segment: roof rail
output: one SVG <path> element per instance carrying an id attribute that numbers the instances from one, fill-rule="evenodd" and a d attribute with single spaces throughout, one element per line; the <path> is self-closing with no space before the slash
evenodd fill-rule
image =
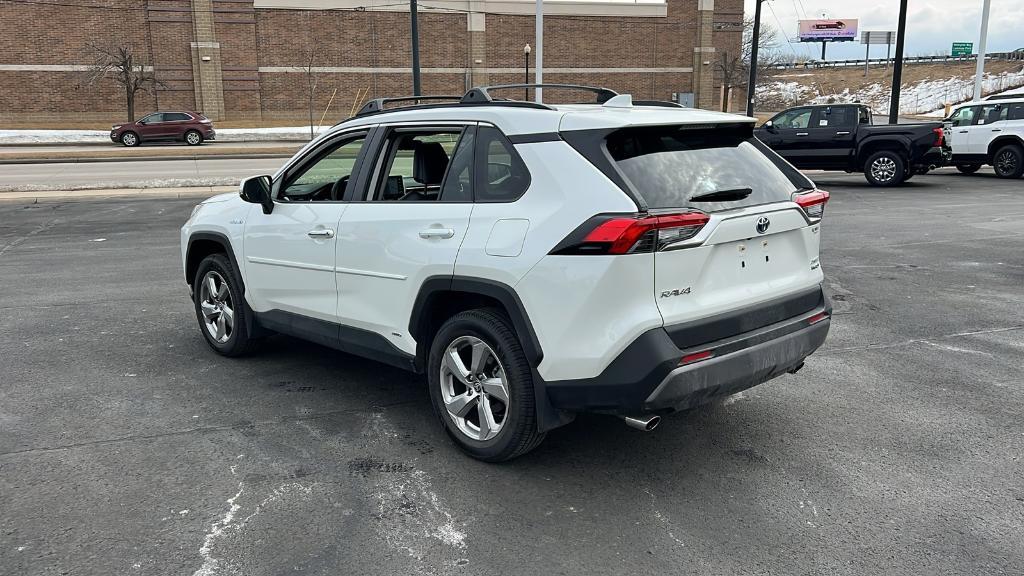
<path id="1" fill-rule="evenodd" d="M 645 106 L 660 107 L 683 108 L 687 108 L 681 104 L 674 102 L 669 101 L 649 100 L 634 100 L 633 103 L 634 106 Z"/>
<path id="2" fill-rule="evenodd" d="M 594 92 L 596 96 L 596 103 L 602 104 L 608 100 L 618 95 L 615 91 L 606 88 L 580 85 L 564 84 L 509 84 L 505 85 L 501 85 L 478 87 L 470 89 L 462 98 L 460 102 L 464 104 L 471 104 L 489 102 L 494 102 L 495 100 L 490 94 L 491 90 L 533 88 L 577 90 Z"/>
<path id="3" fill-rule="evenodd" d="M 383 111 L 385 108 L 385 104 L 396 102 L 413 102 L 413 105 L 417 105 L 422 101 L 447 101 L 458 102 L 464 97 L 457 95 L 432 95 L 430 96 L 414 96 L 387 98 L 379 98 L 370 100 L 365 103 L 355 115 L 357 117 L 369 114 Z"/>
<path id="4" fill-rule="evenodd" d="M 1024 93 L 1019 93 L 1015 94 L 996 94 L 987 96 L 984 100 L 994 100 L 1017 99 L 1024 98 Z"/>

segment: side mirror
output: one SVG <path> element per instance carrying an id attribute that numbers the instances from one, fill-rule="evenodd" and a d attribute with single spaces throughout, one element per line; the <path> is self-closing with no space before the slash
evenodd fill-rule
<path id="1" fill-rule="evenodd" d="M 768 120 L 763 125 L 768 131 L 772 132 L 776 131 L 772 120 Z"/>
<path id="2" fill-rule="evenodd" d="M 261 204 L 263 209 L 264 214 L 270 214 L 273 210 L 274 205 L 271 193 L 272 177 L 267 175 L 248 177 L 240 183 L 239 190 L 239 196 L 247 202 Z"/>

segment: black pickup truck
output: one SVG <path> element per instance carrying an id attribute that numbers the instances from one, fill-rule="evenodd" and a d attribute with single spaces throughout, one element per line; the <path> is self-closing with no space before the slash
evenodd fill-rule
<path id="1" fill-rule="evenodd" d="M 891 186 L 901 184 L 916 174 L 922 174 L 943 164 L 948 152 L 944 147 L 942 124 L 938 122 L 888 125 L 873 125 L 870 108 L 861 104 L 830 104 L 794 107 L 781 112 L 756 129 L 755 136 L 799 169 L 842 170 L 848 172 L 863 172 L 868 182 L 876 186 Z"/>

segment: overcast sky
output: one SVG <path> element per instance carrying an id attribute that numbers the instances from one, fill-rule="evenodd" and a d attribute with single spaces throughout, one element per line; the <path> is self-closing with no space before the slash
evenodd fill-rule
<path id="1" fill-rule="evenodd" d="M 909 0 L 905 55 L 920 55 L 949 52 L 952 42 L 973 42 L 976 51 L 978 46 L 983 0 Z M 896 31 L 900 0 L 766 0 L 762 7 L 762 25 L 768 24 L 780 30 L 791 40 L 796 40 L 797 20 L 805 17 L 809 19 L 820 18 L 824 11 L 827 18 L 859 18 L 859 30 Z M 992 0 L 987 47 L 988 52 L 1007 51 L 1024 47 L 1024 0 Z M 834 43 L 827 46 L 827 59 L 844 59 L 863 58 L 865 46 L 859 43 L 859 39 L 855 42 Z M 782 50 L 791 54 L 790 47 L 799 55 L 820 58 L 821 43 L 787 43 L 780 37 Z M 871 57 L 885 57 L 885 45 L 871 47 Z M 753 16 L 755 0 L 745 0 L 746 14 Z"/>

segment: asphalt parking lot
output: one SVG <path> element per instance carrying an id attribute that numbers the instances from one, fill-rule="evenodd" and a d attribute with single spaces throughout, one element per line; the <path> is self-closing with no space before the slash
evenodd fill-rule
<path id="1" fill-rule="evenodd" d="M 179 267 L 178 231 L 195 200 L 119 200 L 0 205 L 0 573 L 16 575 L 543 574 L 849 574 L 1022 574 L 1024 554 L 1024 181 L 997 180 L 988 169 L 970 178 L 951 172 L 917 177 L 905 187 L 883 191 L 867 186 L 860 175 L 813 174 L 820 186 L 833 192 L 823 229 L 822 263 L 836 310 L 831 337 L 803 370 L 732 397 L 722 405 L 668 418 L 648 435 L 607 417 L 588 416 L 552 433 L 538 450 L 509 464 L 488 465 L 465 458 L 445 439 L 420 378 L 295 339 L 273 338 L 258 357 L 232 361 L 212 354 L 199 333 Z"/>

